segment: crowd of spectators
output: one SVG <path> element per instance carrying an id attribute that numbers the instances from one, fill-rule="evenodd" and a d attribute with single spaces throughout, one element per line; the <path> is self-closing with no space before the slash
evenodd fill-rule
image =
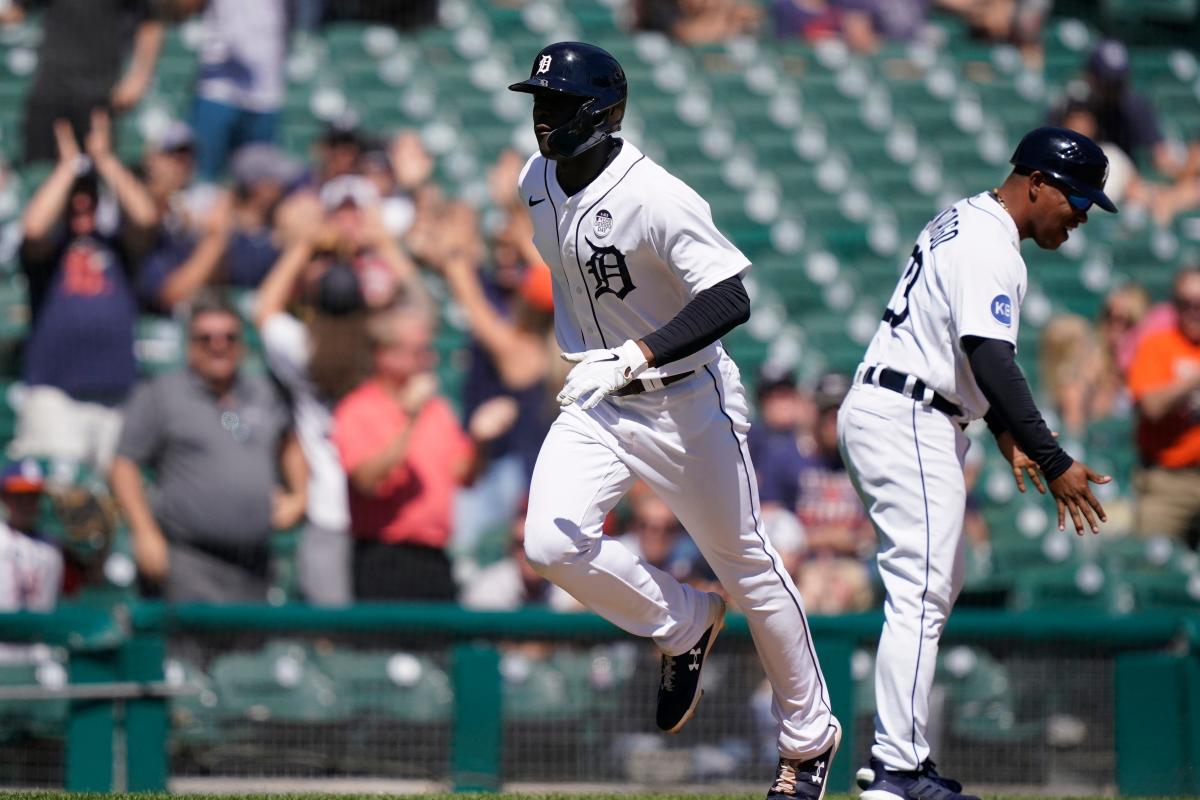
<path id="1" fill-rule="evenodd" d="M 56 81 L 63 92 L 29 99 L 25 158 L 55 161 L 23 212 L 20 266 L 28 281 L 31 327 L 23 352 L 24 394 L 0 489 L 8 523 L 0 529 L 5 607 L 47 608 L 78 567 L 38 536 L 37 510 L 44 482 L 39 463 L 83 465 L 106 477 L 129 533 L 139 591 L 175 601 L 265 601 L 272 585 L 273 536 L 298 530 L 297 587 L 306 602 L 334 606 L 361 600 L 456 600 L 474 608 L 580 607 L 530 569 L 522 551 L 525 497 L 538 449 L 557 411 L 553 399 L 566 373 L 553 336 L 552 276 L 533 247 L 529 214 L 514 190 L 524 157 L 512 150 L 501 153 L 489 172 L 492 218 L 444 195 L 433 179 L 434 161 L 417 131 L 366 132 L 351 119 L 335 119 L 316 140 L 306 163 L 275 144 L 289 38 L 282 0 L 168 3 L 174 15 L 201 14 L 205 34 L 189 121 L 178 120 L 150 139 L 137 165 L 123 164 L 114 151 L 112 117 L 136 104 L 152 75 L 163 31 L 140 2 L 105 3 L 104 25 L 122 20 L 121 34 L 74 59 L 41 61 L 37 81 Z M 1136 284 L 1111 291 L 1096 321 L 1070 315 L 1053 319 L 1041 335 L 1039 382 L 1061 435 L 1082 441 L 1092 423 L 1136 417 L 1140 461 L 1136 530 L 1197 544 L 1200 486 L 1200 270 L 1180 271 L 1170 303 L 1155 307 Z M 757 416 L 750 438 L 766 531 L 814 612 L 866 610 L 876 602 L 875 534 L 851 484 L 837 446 L 836 415 L 850 378 L 832 372 L 807 385 L 787 370 L 768 367 L 757 377 Z M 1103 42 L 1087 62 L 1086 91 L 1052 112 L 1057 120 L 1095 135 L 1127 171 L 1126 196 L 1153 209 L 1200 190 L 1200 144 L 1184 160 L 1165 142 L 1149 105 L 1129 84 L 1128 55 L 1117 42 Z M 856 50 L 917 36 L 930 1 L 778 0 L 768 8 L 776 36 L 844 37 Z M 638 486 L 605 527 L 648 563 L 709 591 L 721 587 L 667 504 Z M 766 26 L 758 5 L 724 0 L 637 3 L 640 24 L 692 43 L 717 41 Z M 1017 0 L 992 4 L 940 0 L 988 38 L 1032 45 L 1048 3 Z M 164 375 L 141 375 L 135 353 L 136 326 L 147 315 L 178 321 L 183 331 L 183 362 Z M 437 383 L 437 339 L 446 303 L 470 337 L 457 394 Z M 82 36 L 80 20 L 97 12 L 91 5 L 55 0 L 46 19 L 48 42 Z M 975 507 L 967 518 L 971 545 L 987 548 L 988 526 Z M 1147 167 L 1173 184 L 1138 178 Z M 109 66 L 84 75 L 83 60 Z M 982 460 L 968 464 L 972 484 Z"/>
<path id="2" fill-rule="evenodd" d="M 914 42 L 926 36 L 928 12 L 934 8 L 961 18 L 972 36 L 984 41 L 1014 44 L 1031 65 L 1041 64 L 1041 31 L 1053 0 L 772 0 L 768 4 L 744 0 L 634 0 L 635 25 L 640 29 L 661 32 L 684 44 L 700 45 L 724 42 L 744 35 L 771 35 L 779 39 L 796 39 L 812 43 L 833 39 L 841 40 L 855 52 L 873 53 L 889 42 Z"/>
<path id="3" fill-rule="evenodd" d="M 1174 276 L 1170 300 L 1153 306 L 1144 289 L 1134 283 L 1116 287 L 1108 294 L 1094 323 L 1077 315 L 1061 315 L 1051 320 L 1041 332 L 1039 371 L 1043 396 L 1061 435 L 1082 444 L 1089 427 L 1109 421 L 1133 421 L 1138 459 L 1133 476 L 1134 502 L 1133 532 L 1146 537 L 1166 537 L 1196 550 L 1200 538 L 1200 402 L 1200 267 L 1183 267 Z"/>

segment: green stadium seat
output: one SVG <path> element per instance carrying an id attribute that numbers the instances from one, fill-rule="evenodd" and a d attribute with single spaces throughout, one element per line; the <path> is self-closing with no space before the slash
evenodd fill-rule
<path id="1" fill-rule="evenodd" d="M 1126 24 L 1142 22 L 1186 25 L 1196 20 L 1200 6 L 1197 0 L 1103 0 L 1102 5 L 1104 16 L 1114 24 Z"/>
<path id="2" fill-rule="evenodd" d="M 31 699 L 27 700 L 7 699 L 0 701 L 0 742 L 14 741 L 29 736 L 61 736 L 66 724 L 68 709 L 68 700 Z M 48 653 L 40 653 L 30 650 L 31 663 L 7 663 L 0 665 L 0 686 L 16 686 L 39 687 L 59 684 L 66 681 L 65 665 L 55 659 Z"/>
<path id="3" fill-rule="evenodd" d="M 1195 612 L 1200 606 L 1200 572 L 1187 573 L 1168 571 L 1139 571 L 1122 574 L 1122 580 L 1131 587 L 1139 610 L 1152 610 L 1157 609 Z"/>
<path id="4" fill-rule="evenodd" d="M 304 645 L 273 641 L 258 651 L 225 653 L 214 659 L 210 672 L 213 688 L 218 700 L 217 713 L 224 718 L 241 718 L 260 722 L 271 721 L 315 722 L 335 719 L 340 709 L 335 685 L 314 663 Z"/>
<path id="5" fill-rule="evenodd" d="M 1010 510 L 1005 514 L 986 515 L 992 535 L 991 550 L 996 572 L 1008 576 L 1016 576 L 1029 569 L 1064 563 L 1071 566 L 1077 565 L 1076 552 L 1069 542 L 1065 548 L 1043 536 L 1027 537 L 1011 529 L 1016 515 Z M 1014 504 L 1018 509 L 1020 504 Z"/>
<path id="6" fill-rule="evenodd" d="M 363 58 L 367 56 L 364 44 L 364 38 L 367 28 L 363 23 L 350 21 L 341 21 L 325 25 L 321 31 L 321 37 L 328 51 L 331 63 L 340 65 L 347 59 Z"/>
<path id="7" fill-rule="evenodd" d="M 589 38 L 599 40 L 612 39 L 625 36 L 625 32 L 619 27 L 612 11 L 606 5 L 585 0 L 567 0 L 565 6 L 572 15 L 582 31 L 586 31 Z"/>
<path id="8" fill-rule="evenodd" d="M 314 655 L 314 662 L 338 690 L 338 713 L 346 719 L 359 720 L 374 718 L 423 723 L 445 721 L 451 717 L 453 700 L 449 678 L 444 669 L 427 657 L 401 651 L 357 650 L 345 647 L 336 647 L 329 651 Z"/>
<path id="9" fill-rule="evenodd" d="M 184 362 L 184 349 L 181 330 L 178 323 L 171 319 L 158 316 L 144 315 L 139 318 L 136 331 L 135 352 L 138 358 L 139 366 L 143 374 L 152 375 L 168 372 L 181 366 Z"/>
<path id="10" fill-rule="evenodd" d="M 1051 608 L 1062 611 L 1095 612 L 1117 614 L 1125 614 L 1134 610 L 1135 598 L 1131 586 L 1095 563 L 1084 563 L 1026 569 L 1015 577 L 1011 603 L 1014 610 L 1031 610 Z"/>
<path id="11" fill-rule="evenodd" d="M 1018 710 L 1019 699 L 1014 691 L 1013 682 L 1006 666 L 982 649 L 957 646 L 939 654 L 935 681 L 946 688 L 946 714 L 949 728 L 955 735 L 971 741 L 998 744 L 1036 740 L 1043 734 L 1041 719 L 1021 719 Z"/>
<path id="12" fill-rule="evenodd" d="M 212 681 L 197 664 L 186 658 L 177 655 L 167 659 L 164 665 L 164 681 L 173 687 L 187 687 L 192 690 L 173 695 L 169 701 L 172 735 L 177 738 L 176 746 L 184 749 L 195 746 L 213 745 L 221 740 L 221 732 L 216 722 L 217 696 Z"/>
<path id="13" fill-rule="evenodd" d="M 1185 571 L 1184 565 L 1187 560 L 1185 548 L 1179 543 L 1165 537 L 1145 538 L 1133 535 L 1127 536 L 1106 536 L 1098 540 L 1100 556 L 1109 568 L 1126 576 L 1138 573 L 1148 573 L 1161 574 L 1172 573 L 1178 576 Z"/>
<path id="14" fill-rule="evenodd" d="M 536 721 L 577 718 L 589 718 L 598 713 L 616 711 L 610 700 L 629 673 L 622 669 L 610 669 L 605 683 L 598 687 L 593 679 L 594 662 L 599 657 L 610 663 L 618 658 L 611 648 L 598 648 L 581 652 L 562 649 L 555 649 L 548 658 L 531 657 L 518 649 L 504 654 L 501 670 L 504 677 L 504 710 L 506 721 L 532 720 Z"/>

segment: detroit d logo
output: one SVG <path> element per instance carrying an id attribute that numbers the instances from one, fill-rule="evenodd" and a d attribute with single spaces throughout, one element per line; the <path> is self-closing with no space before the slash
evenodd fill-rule
<path id="1" fill-rule="evenodd" d="M 552 56 L 548 55 L 545 55 L 540 58 L 536 74 L 540 75 L 548 72 L 552 62 Z"/>
<path id="2" fill-rule="evenodd" d="M 596 282 L 594 296 L 597 300 L 605 293 L 613 293 L 618 299 L 622 299 L 636 288 L 631 279 L 624 255 L 613 246 L 599 247 L 584 236 L 586 242 L 593 251 L 591 256 L 586 263 L 586 270 Z"/>

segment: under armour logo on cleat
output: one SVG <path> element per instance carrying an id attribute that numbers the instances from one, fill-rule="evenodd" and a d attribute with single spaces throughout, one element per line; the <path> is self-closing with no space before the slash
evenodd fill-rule
<path id="1" fill-rule="evenodd" d="M 545 198 L 535 200 L 531 195 L 528 199 L 528 203 L 529 207 L 534 207 L 545 201 Z"/>
<path id="2" fill-rule="evenodd" d="M 689 671 L 695 671 L 700 669 L 700 657 L 702 653 L 702 649 L 698 647 L 689 650 L 689 655 L 691 655 L 693 660 L 688 666 Z"/>

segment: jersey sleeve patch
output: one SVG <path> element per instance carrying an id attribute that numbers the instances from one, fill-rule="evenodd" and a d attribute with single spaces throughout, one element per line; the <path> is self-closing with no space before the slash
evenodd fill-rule
<path id="1" fill-rule="evenodd" d="M 1007 327 L 1011 327 L 1012 321 L 1012 299 L 1006 294 L 998 294 L 992 300 L 990 306 L 990 313 L 995 320 Z"/>

